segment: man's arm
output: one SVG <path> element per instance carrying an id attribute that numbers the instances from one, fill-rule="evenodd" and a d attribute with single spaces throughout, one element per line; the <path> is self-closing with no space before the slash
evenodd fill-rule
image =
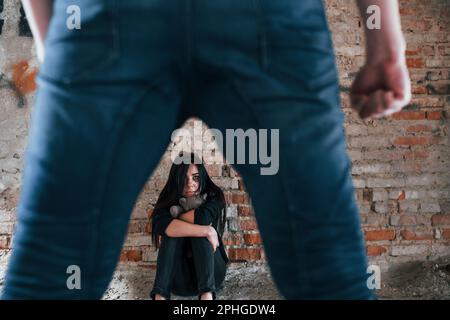
<path id="1" fill-rule="evenodd" d="M 361 118 L 379 118 L 399 111 L 408 104 L 411 98 L 411 88 L 409 76 L 406 64 L 405 55 L 406 44 L 402 33 L 400 19 L 398 4 L 397 0 L 358 0 L 357 2 L 362 17 L 365 19 L 368 6 L 375 5 L 380 8 L 381 29 L 375 29 L 369 30 L 366 26 L 365 20 L 363 26 L 365 27 L 367 59 L 365 65 L 358 74 L 352 86 L 351 93 L 351 99 L 352 107 L 357 110 Z"/>
<path id="2" fill-rule="evenodd" d="M 27 17 L 28 22 L 34 38 L 37 50 L 38 59 L 42 63 L 44 58 L 45 52 L 44 43 L 50 19 L 52 15 L 52 8 L 53 0 L 22 0 L 23 7 Z"/>

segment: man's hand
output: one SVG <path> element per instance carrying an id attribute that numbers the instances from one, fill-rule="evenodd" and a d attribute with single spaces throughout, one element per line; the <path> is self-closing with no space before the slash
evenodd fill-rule
<path id="1" fill-rule="evenodd" d="M 362 119 L 373 118 L 379 118 L 390 115 L 399 111 L 408 104 L 411 98 L 411 91 L 409 75 L 404 59 L 397 61 L 391 61 L 371 63 L 370 61 L 360 70 L 355 79 L 351 89 L 351 102 L 352 106 L 358 113 Z"/>
<path id="2" fill-rule="evenodd" d="M 397 0 L 357 0 L 358 4 L 365 28 L 366 42 L 366 52 L 367 58 L 365 64 L 357 75 L 351 88 L 350 96 L 352 108 L 354 108 L 362 119 L 373 118 L 380 118 L 399 111 L 408 104 L 411 98 L 411 89 L 410 80 L 406 64 L 405 54 L 406 44 L 402 33 L 398 5 Z M 377 6 L 380 10 L 380 29 L 370 29 L 366 28 L 367 8 L 373 5 Z"/>

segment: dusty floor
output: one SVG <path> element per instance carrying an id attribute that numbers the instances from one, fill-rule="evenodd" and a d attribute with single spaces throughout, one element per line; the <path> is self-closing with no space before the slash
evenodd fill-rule
<path id="1" fill-rule="evenodd" d="M 217 291 L 217 299 L 223 300 L 226 299 L 238 300 L 251 299 L 282 299 L 274 285 L 266 266 L 262 264 L 232 263 L 227 271 L 226 277 L 224 281 L 224 286 L 222 290 Z M 110 286 L 103 299 L 148 299 L 148 293 L 150 292 L 155 274 L 155 271 L 148 268 L 131 267 L 127 266 L 126 270 L 117 269 Z M 198 297 L 184 297 L 172 295 L 172 300 L 196 300 Z"/>
<path id="2" fill-rule="evenodd" d="M 411 262 L 391 267 L 389 271 L 382 274 L 381 289 L 377 291 L 379 299 L 450 299 L 450 255 L 433 261 Z M 257 300 L 264 299 L 282 299 L 276 288 L 268 271 L 266 264 L 232 263 L 227 272 L 223 289 L 217 292 L 217 299 L 222 300 L 227 299 L 236 300 L 253 299 Z M 109 288 L 105 294 L 104 299 L 149 299 L 148 294 L 150 292 L 155 273 L 155 271 L 147 267 L 129 266 L 125 268 L 119 266 L 115 273 Z M 0 293 L 3 285 L 6 268 L 7 255 L 0 253 Z M 196 297 L 181 297 L 173 295 L 172 300 L 189 300 L 196 299 Z"/>
<path id="3" fill-rule="evenodd" d="M 450 256 L 433 261 L 409 262 L 393 267 L 387 272 L 382 274 L 381 289 L 376 291 L 379 299 L 450 299 Z M 264 299 L 282 299 L 275 286 L 265 264 L 234 263 L 230 265 L 225 280 L 224 288 L 217 292 L 217 298 L 223 300 L 227 299 L 236 300 L 253 299 L 257 300 Z M 117 270 L 109 289 L 103 299 L 148 299 L 147 295 L 150 290 L 154 275 L 154 271 L 146 268 L 146 270 L 132 269 L 128 267 L 127 270 Z M 189 300 L 196 299 L 196 297 L 180 297 L 173 295 L 174 300 L 182 299 Z"/>
<path id="4" fill-rule="evenodd" d="M 380 298 L 391 299 L 450 299 L 450 255 L 436 260 L 420 262 L 418 261 L 406 263 L 389 269 L 389 272 L 384 275 L 384 281 L 381 282 L 381 289 L 378 294 Z"/>

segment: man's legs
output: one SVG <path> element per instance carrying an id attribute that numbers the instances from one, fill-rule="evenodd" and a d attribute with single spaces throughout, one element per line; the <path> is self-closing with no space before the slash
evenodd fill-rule
<path id="1" fill-rule="evenodd" d="M 270 1 L 260 0 L 257 7 L 248 6 L 246 2 L 235 3 L 236 8 L 210 8 L 205 23 L 214 24 L 207 28 L 199 28 L 200 39 L 213 39 L 211 32 L 218 37 L 235 40 L 224 49 L 219 42 L 204 40 L 198 53 L 203 77 L 199 81 L 202 95 L 198 100 L 198 114 L 210 127 L 220 129 L 225 138 L 225 129 L 268 129 L 268 137 L 271 129 L 279 129 L 279 139 L 268 148 L 273 151 L 276 143 L 279 147 L 279 169 L 275 175 L 261 175 L 260 168 L 268 165 L 251 165 L 247 154 L 246 163 L 233 165 L 243 178 L 245 186 L 251 197 L 264 248 L 273 277 L 282 295 L 288 299 L 366 299 L 372 296 L 366 285 L 366 255 L 350 171 L 351 162 L 347 154 L 343 124 L 344 116 L 340 107 L 338 82 L 330 35 L 321 1 Z M 236 163 L 236 156 L 228 162 Z M 272 153 L 274 162 L 278 157 Z M 202 25 L 202 20 L 197 20 L 198 25 Z"/>
<path id="2" fill-rule="evenodd" d="M 175 126 L 178 109 L 177 98 L 163 95 L 157 86 L 135 85 L 120 85 L 110 86 L 93 84 L 68 87 L 42 80 L 34 108 L 28 149 L 26 154 L 24 178 L 11 259 L 3 298 L 100 298 L 107 286 L 114 270 L 127 229 L 130 214 L 139 193 L 169 143 L 170 135 Z M 81 288 L 69 290 L 66 282 L 71 273 L 67 273 L 71 265 L 79 268 L 81 277 Z"/>
<path id="3" fill-rule="evenodd" d="M 151 3 L 139 1 L 80 1 L 81 30 L 69 30 L 66 26 L 66 10 L 71 1 L 55 1 L 54 13 L 46 40 L 47 54 L 39 73 L 39 87 L 34 106 L 26 156 L 20 203 L 18 209 L 18 219 L 12 245 L 12 254 L 6 277 L 3 298 L 101 298 L 108 285 L 119 257 L 131 213 L 138 195 L 169 144 L 172 131 L 184 120 L 180 113 L 182 97 L 178 75 L 180 70 L 173 67 L 183 53 L 175 50 L 178 44 L 172 34 L 174 30 L 169 16 L 177 14 L 176 7 L 171 8 L 169 2 Z"/>

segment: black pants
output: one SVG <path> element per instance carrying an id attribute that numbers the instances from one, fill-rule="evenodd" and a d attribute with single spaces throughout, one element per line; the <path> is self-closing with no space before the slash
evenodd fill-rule
<path id="1" fill-rule="evenodd" d="M 182 296 L 189 296 L 198 295 L 205 292 L 212 292 L 214 300 L 216 297 L 216 291 L 222 287 L 226 272 L 226 264 L 218 249 L 214 252 L 210 243 L 205 237 L 173 237 L 163 236 L 160 248 L 158 253 L 156 274 L 154 284 L 150 296 L 154 300 L 155 294 L 159 294 L 167 299 L 171 299 L 171 293 Z"/>

